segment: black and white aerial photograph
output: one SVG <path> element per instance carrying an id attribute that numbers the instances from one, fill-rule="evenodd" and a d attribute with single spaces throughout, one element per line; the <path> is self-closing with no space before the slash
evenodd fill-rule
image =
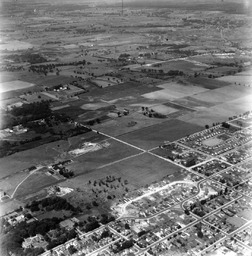
<path id="1" fill-rule="evenodd" d="M 0 256 L 252 256 L 252 0 L 0 0 Z"/>

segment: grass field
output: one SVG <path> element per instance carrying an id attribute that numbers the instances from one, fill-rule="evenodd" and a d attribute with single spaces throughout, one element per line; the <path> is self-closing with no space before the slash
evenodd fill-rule
<path id="1" fill-rule="evenodd" d="M 133 155 L 140 153 L 140 151 L 136 149 L 112 139 L 105 139 L 104 142 L 107 141 L 110 145 L 109 147 L 100 149 L 99 151 L 86 153 L 75 158 L 74 157 L 74 162 L 68 167 L 72 170 L 73 170 L 76 175 L 92 172 L 94 168 L 100 168 L 103 166 Z M 89 141 L 94 142 L 96 141 L 93 141 L 89 140 Z"/>
<path id="2" fill-rule="evenodd" d="M 85 110 L 95 110 L 106 107 L 109 107 L 110 105 L 106 103 L 102 102 L 97 102 L 99 103 L 90 103 L 82 105 L 81 108 Z"/>
<path id="3" fill-rule="evenodd" d="M 58 180 L 52 176 L 50 174 L 50 176 L 45 174 L 46 170 L 42 170 L 44 171 L 39 171 L 33 174 L 26 179 L 18 188 L 15 193 L 14 198 L 20 198 L 37 192 L 43 188 L 54 184 L 58 182 Z"/>
<path id="4" fill-rule="evenodd" d="M 112 136 L 117 136 L 144 128 L 149 126 L 158 124 L 163 122 L 167 119 L 151 118 L 145 116 L 141 113 L 137 112 L 131 112 L 128 116 L 124 116 L 120 118 L 116 117 L 115 118 L 102 123 L 96 126 L 97 125 L 93 126 L 98 129 L 100 131 Z M 111 127 L 115 127 L 112 130 Z M 138 106 L 137 109 L 139 108 Z M 133 124 L 135 125 L 130 125 Z"/>
<path id="5" fill-rule="evenodd" d="M 88 182 L 88 180 L 101 179 L 105 178 L 108 175 L 114 175 L 117 177 L 121 177 L 128 180 L 130 185 L 132 185 L 136 187 L 143 186 L 152 182 L 159 180 L 165 176 L 173 173 L 177 173 L 181 168 L 166 161 L 162 160 L 155 156 L 144 153 L 145 154 L 140 155 L 106 167 L 83 173 L 83 175 L 77 177 L 65 182 L 65 186 L 75 187 L 79 187 Z"/>
<path id="6" fill-rule="evenodd" d="M 164 115 L 167 115 L 172 113 L 177 112 L 177 109 L 172 108 L 161 104 L 162 105 L 157 105 L 151 108 L 155 111 L 155 112 L 160 113 Z"/>
<path id="7" fill-rule="evenodd" d="M 234 84 L 235 83 L 239 85 L 245 85 L 249 86 L 248 85 L 252 86 L 252 76 L 250 75 L 236 75 L 232 76 L 225 76 L 217 79 L 220 81 L 222 81 L 229 82 Z"/>
<path id="8" fill-rule="evenodd" d="M 251 107 L 251 103 L 247 102 L 245 104 L 242 100 L 237 103 L 227 103 L 216 105 L 216 106 L 190 113 L 183 116 L 179 117 L 179 121 L 180 120 L 193 124 L 201 125 L 203 128 L 206 124 L 211 126 L 213 123 L 227 121 L 229 117 L 242 113 L 246 111 L 246 108 L 244 108 L 244 105 L 247 104 L 247 109 L 248 111 Z M 242 106 L 238 103 L 240 103 L 244 104 Z"/>
<path id="9" fill-rule="evenodd" d="M 150 149 L 158 146 L 165 141 L 173 141 L 190 134 L 199 131 L 203 129 L 199 126 L 190 124 L 185 122 L 181 122 L 180 120 L 171 119 L 160 124 L 155 125 L 134 131 L 130 133 L 125 134 L 118 137 L 121 139 L 132 144 L 144 149 Z"/>
<path id="10" fill-rule="evenodd" d="M 105 137 L 91 132 L 89 133 L 85 133 L 84 135 L 80 135 L 69 138 L 67 142 L 66 140 L 61 140 L 43 145 L 29 150 L 22 151 L 6 157 L 0 159 L 1 172 L 0 173 L 0 179 L 7 176 L 21 171 L 34 165 L 42 164 L 43 165 L 49 164 L 59 159 L 64 158 L 66 154 L 64 153 L 73 148 L 79 143 L 84 140 L 97 142 L 97 140 L 101 140 Z"/>
<path id="11" fill-rule="evenodd" d="M 235 98 L 231 96 L 233 95 L 229 95 L 224 93 L 219 92 L 217 88 L 216 90 L 213 90 L 205 92 L 196 95 L 190 96 L 193 98 L 197 100 L 203 101 L 215 104 L 215 105 L 221 103 L 232 100 Z"/>
<path id="12" fill-rule="evenodd" d="M 20 172 L 9 177 L 5 179 L 0 180 L 0 186 L 5 192 L 11 196 L 15 188 L 19 183 L 21 181 L 26 177 L 28 176 L 29 172 L 27 171 L 25 172 Z"/>
<path id="13" fill-rule="evenodd" d="M 0 216 L 2 216 L 19 208 L 20 208 L 20 206 L 24 207 L 24 203 L 20 202 L 22 201 L 15 200 L 11 200 L 13 201 L 8 201 L 4 203 L 1 203 L 0 206 Z"/>
<path id="14" fill-rule="evenodd" d="M 9 91 L 13 91 L 21 89 L 29 88 L 34 86 L 34 84 L 25 82 L 23 81 L 16 80 L 14 81 L 4 82 L 0 84 L 0 93 L 9 92 Z"/>
<path id="15" fill-rule="evenodd" d="M 230 84 L 229 82 L 219 80 L 215 79 L 212 79 L 199 77 L 193 78 L 195 77 L 189 77 L 191 78 L 187 78 L 186 81 L 194 85 L 199 86 L 203 88 L 210 89 L 210 90 L 226 86 Z"/>
<path id="16" fill-rule="evenodd" d="M 181 104 L 182 106 L 191 108 L 196 109 L 207 108 L 215 105 L 216 104 L 204 101 L 188 96 L 189 97 L 186 97 L 174 100 L 173 103 L 177 104 Z"/>
<path id="17" fill-rule="evenodd" d="M 171 82 L 170 83 L 166 83 L 156 86 L 159 88 L 168 89 L 175 92 L 182 93 L 186 96 L 187 96 L 203 92 L 209 90 L 207 89 L 199 86 L 195 86 L 187 84 L 183 84 Z"/>
<path id="18" fill-rule="evenodd" d="M 204 70 L 205 68 L 204 66 L 196 65 L 192 62 L 184 60 L 173 60 L 175 61 L 171 61 L 163 62 L 162 64 L 162 68 L 164 71 L 175 70 L 179 70 L 184 72 L 188 72 Z"/>

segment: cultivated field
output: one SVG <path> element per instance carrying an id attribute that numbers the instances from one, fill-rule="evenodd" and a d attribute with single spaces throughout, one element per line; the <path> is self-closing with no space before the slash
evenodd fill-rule
<path id="1" fill-rule="evenodd" d="M 233 76 L 226 76 L 219 78 L 218 79 L 218 80 L 228 82 L 233 84 L 235 83 L 239 85 L 248 86 L 252 86 L 252 76 L 250 75 L 235 75 Z"/>
<path id="2" fill-rule="evenodd" d="M 172 119 L 159 124 L 158 124 L 141 129 L 128 133 L 118 137 L 121 139 L 132 144 L 144 149 L 150 149 L 158 146 L 165 141 L 173 141 L 190 134 L 199 131 L 203 129 L 200 126 L 191 124 L 174 119 Z"/>
<path id="3" fill-rule="evenodd" d="M 194 78 L 195 77 L 190 77 L 185 80 L 185 81 L 190 83 L 196 86 L 202 87 L 203 88 L 210 89 L 210 90 L 226 86 L 231 84 L 229 82 L 223 81 L 216 79 L 211 79 L 202 77 L 198 77 Z"/>
<path id="4" fill-rule="evenodd" d="M 208 90 L 203 87 L 190 85 L 188 84 L 183 84 L 171 82 L 170 83 L 166 83 L 156 86 L 159 88 L 168 89 L 172 92 L 176 92 L 181 93 L 185 96 L 188 96 L 204 92 Z"/>

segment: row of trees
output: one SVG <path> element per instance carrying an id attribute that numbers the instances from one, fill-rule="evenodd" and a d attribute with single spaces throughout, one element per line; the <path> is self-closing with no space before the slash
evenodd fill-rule
<path id="1" fill-rule="evenodd" d="M 81 60 L 83 61 L 78 61 L 65 63 L 61 63 L 51 64 L 51 63 L 39 65 L 34 65 L 30 66 L 28 71 L 31 72 L 47 74 L 49 72 L 54 72 L 55 69 L 58 73 L 59 71 L 58 67 L 67 66 L 73 66 L 84 65 L 86 64 L 86 60 Z"/>

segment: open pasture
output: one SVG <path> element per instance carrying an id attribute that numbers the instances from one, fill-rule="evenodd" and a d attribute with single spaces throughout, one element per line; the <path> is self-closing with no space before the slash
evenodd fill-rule
<path id="1" fill-rule="evenodd" d="M 96 103 L 88 103 L 81 106 L 82 109 L 87 110 L 96 110 L 101 108 L 105 108 L 110 106 L 110 104 L 103 102 L 98 102 Z"/>
<path id="2" fill-rule="evenodd" d="M 161 84 L 156 87 L 160 88 L 167 89 L 175 92 L 182 93 L 186 96 L 187 96 L 203 92 L 207 91 L 208 89 L 203 88 L 198 86 L 195 86 L 187 84 L 176 83 L 172 82 L 168 82 L 168 83 Z"/>
<path id="3" fill-rule="evenodd" d="M 231 55 L 225 54 L 227 55 L 219 54 L 210 54 L 208 55 L 201 55 L 189 57 L 189 59 L 200 62 L 208 64 L 221 63 L 222 63 L 222 65 L 234 63 L 240 61 L 241 59 L 245 59 L 246 58 L 236 55 Z"/>
<path id="4" fill-rule="evenodd" d="M 230 103 L 223 103 L 225 104 L 220 104 L 206 109 L 200 110 L 196 112 L 189 113 L 185 115 L 178 118 L 178 119 L 192 124 L 196 124 L 201 126 L 203 127 L 206 125 L 210 125 L 211 127 L 213 123 L 217 123 L 218 122 L 220 123 L 228 120 L 229 117 L 233 116 L 245 111 L 243 107 Z M 240 111 L 242 107 L 243 111 Z"/>
<path id="5" fill-rule="evenodd" d="M 200 71 L 205 69 L 206 67 L 203 65 L 197 65 L 194 63 L 189 61 L 183 60 L 174 60 L 172 61 L 168 61 L 160 63 L 161 65 L 160 67 L 166 72 L 168 72 L 170 70 L 178 70 L 186 73 L 189 72 Z M 158 64 L 154 64 L 153 67 L 154 67 Z"/>
<path id="6" fill-rule="evenodd" d="M 194 86 L 192 85 L 169 82 L 157 86 L 157 88 L 162 88 L 162 90 L 150 92 L 142 95 L 143 97 L 148 99 L 165 100 L 174 100 L 176 99 L 194 95 L 208 91 L 208 89 L 202 88 L 198 86 Z"/>
<path id="7" fill-rule="evenodd" d="M 18 72 L 11 72 L 5 71 L 1 71 L 0 74 L 0 83 L 8 82 L 13 81 L 18 79 Z"/>
<path id="8" fill-rule="evenodd" d="M 17 40 L 11 40 L 13 41 L 9 41 L 5 43 L 1 43 L 0 46 L 0 51 L 6 50 L 10 51 L 25 50 L 26 50 L 33 47 L 33 45 L 27 42 L 25 42 Z"/>
<path id="9" fill-rule="evenodd" d="M 156 91 L 147 93 L 142 95 L 144 98 L 154 100 L 170 101 L 174 100 L 178 98 L 183 98 L 181 97 L 187 96 L 181 92 L 176 92 L 172 91 L 169 89 L 164 89 L 162 90 Z"/>
<path id="10" fill-rule="evenodd" d="M 217 80 L 227 82 L 234 84 L 245 86 L 252 86 L 252 75 L 235 75 L 231 76 L 226 76 L 218 78 L 217 79 Z"/>
<path id="11" fill-rule="evenodd" d="M 229 85 L 230 85 L 230 83 L 226 81 L 216 79 L 212 79 L 200 77 L 193 78 L 195 77 L 190 77 L 186 79 L 187 82 L 193 85 L 208 89 L 210 89 L 210 90 L 222 87 Z"/>
<path id="12" fill-rule="evenodd" d="M 101 88 L 105 88 L 111 86 L 117 85 L 118 83 L 114 81 L 112 81 L 104 80 L 99 78 L 97 79 L 93 79 L 92 82 L 93 82 L 98 86 Z"/>
<path id="13" fill-rule="evenodd" d="M 137 187 L 143 186 L 152 182 L 157 181 L 167 175 L 172 174 L 176 175 L 176 174 L 181 168 L 173 164 L 166 161 L 162 160 L 155 156 L 144 153 L 144 154 L 139 155 L 114 164 L 110 166 L 105 166 L 101 168 L 87 172 L 83 172 L 83 175 L 77 177 L 70 180 L 66 182 L 66 186 L 71 187 L 75 187 L 82 186 L 90 180 L 98 179 L 96 180 L 102 179 L 109 175 L 113 175 L 117 177 L 121 177 L 128 180 L 130 185 L 133 185 Z"/>
<path id="14" fill-rule="evenodd" d="M 158 124 L 163 122 L 167 120 L 165 119 L 154 118 L 150 118 L 146 116 L 141 113 L 137 112 L 130 112 L 129 116 L 124 116 L 120 118 L 116 116 L 115 118 L 101 123 L 97 127 L 98 130 L 112 136 L 118 136 L 127 133 L 150 126 Z M 137 107 L 137 111 L 138 111 L 139 107 Z M 112 130 L 111 127 L 115 127 Z M 144 104 L 140 106 L 145 106 Z"/>
<path id="15" fill-rule="evenodd" d="M 110 145 L 108 147 L 104 147 L 97 151 L 84 154 L 81 155 L 74 158 L 74 162 L 69 165 L 69 169 L 73 170 L 76 176 L 77 175 L 92 172 L 97 168 L 102 168 L 102 166 L 106 166 L 106 165 L 110 166 L 111 164 L 112 163 L 139 153 L 142 152 L 132 147 L 112 139 L 105 138 L 102 142 L 106 142 Z M 94 143 L 94 141 L 89 141 L 88 139 L 88 142 L 90 142 Z"/>
<path id="16" fill-rule="evenodd" d="M 28 103 L 31 103 L 45 101 L 51 100 L 53 99 L 45 94 L 41 93 L 35 93 L 37 94 L 27 95 L 21 95 L 20 98 L 24 100 Z"/>
<path id="17" fill-rule="evenodd" d="M 75 80 L 75 79 L 70 77 L 59 75 L 60 76 L 53 75 L 49 75 L 51 76 L 40 76 L 40 78 L 36 80 L 36 84 L 39 85 L 49 87 L 49 88 L 60 84 L 67 84 Z"/>
<path id="18" fill-rule="evenodd" d="M 20 172 L 32 166 L 35 166 L 39 164 L 46 165 L 54 163 L 54 162 L 66 159 L 68 151 L 78 147 L 80 143 L 84 143 L 85 141 L 98 143 L 97 142 L 104 140 L 105 137 L 103 135 L 99 135 L 93 132 L 89 132 L 82 135 L 75 136 L 70 138 L 66 141 L 67 140 L 61 140 L 33 148 L 29 150 L 22 151 L 6 157 L 0 158 L 0 167 L 1 165 L 0 179 Z"/>
<path id="19" fill-rule="evenodd" d="M 42 164 L 48 164 L 53 162 L 56 158 L 60 158 L 62 153 L 63 153 L 68 149 L 69 145 L 68 141 L 62 140 L 46 144 L 27 150 L 16 153 L 6 157 L 0 158 L 0 164 L 1 168 L 0 177 L 1 178 L 8 176 L 21 171 L 35 165 Z"/>
<path id="20" fill-rule="evenodd" d="M 119 136 L 119 138 L 127 142 L 144 149 L 150 149 L 158 146 L 165 141 L 174 141 L 192 133 L 202 130 L 202 127 L 195 124 L 193 125 L 176 119 L 172 119 L 159 124 L 154 125 L 144 128 Z"/>
<path id="21" fill-rule="evenodd" d="M 4 82 L 0 84 L 0 93 L 9 92 L 9 91 L 13 91 L 21 89 L 29 88 L 34 86 L 34 84 L 25 82 L 24 81 L 16 80 L 14 81 Z"/>
<path id="22" fill-rule="evenodd" d="M 19 172 L 10 176 L 0 180 L 0 186 L 4 191 L 5 192 L 10 196 L 11 196 L 14 190 L 19 183 L 29 175 L 29 171 L 27 170 L 23 172 Z"/>
<path id="23" fill-rule="evenodd" d="M 152 109 L 156 112 L 164 115 L 168 115 L 172 113 L 177 112 L 177 109 L 172 108 L 165 105 L 164 105 L 160 104 L 162 105 L 157 105 L 152 107 L 151 109 Z"/>
<path id="24" fill-rule="evenodd" d="M 208 108 L 215 105 L 215 103 L 208 102 L 204 101 L 202 101 L 198 99 L 189 96 L 187 97 L 186 97 L 174 100 L 173 103 L 184 106 L 185 107 L 192 108 L 196 110 L 198 110 Z"/>
<path id="25" fill-rule="evenodd" d="M 0 204 L 0 216 L 2 216 L 19 208 L 20 208 L 20 206 L 24 207 L 25 204 L 20 201 L 16 200 L 8 200 L 7 202 L 1 203 Z"/>
<path id="26" fill-rule="evenodd" d="M 152 91 L 160 90 L 160 88 L 156 88 L 152 85 L 146 84 L 148 85 L 142 85 L 138 83 L 134 82 L 126 82 L 116 86 L 112 86 L 104 88 L 102 90 L 99 88 L 93 90 L 87 93 L 79 95 L 80 98 L 87 101 L 87 102 L 91 101 L 88 99 L 93 98 L 94 102 L 95 100 L 99 101 L 101 100 L 105 101 L 109 101 L 111 103 L 115 103 L 112 101 L 117 101 L 118 99 L 122 99 L 128 97 L 136 97 L 140 96 L 145 93 L 154 92 Z"/>
<path id="27" fill-rule="evenodd" d="M 46 174 L 46 169 L 44 169 L 44 170 L 36 172 L 28 177 L 17 189 L 14 195 L 14 198 L 21 198 L 31 194 L 35 193 L 44 188 L 52 185 L 59 182 L 58 179 L 57 179 L 50 175 Z"/>
<path id="28" fill-rule="evenodd" d="M 207 102 L 215 104 L 225 103 L 225 102 L 234 100 L 238 98 L 243 97 L 246 95 L 248 95 L 249 90 L 243 88 L 239 89 L 239 87 L 231 86 L 227 86 L 225 87 L 213 90 L 208 91 L 191 96 L 193 98 L 198 100 Z"/>

